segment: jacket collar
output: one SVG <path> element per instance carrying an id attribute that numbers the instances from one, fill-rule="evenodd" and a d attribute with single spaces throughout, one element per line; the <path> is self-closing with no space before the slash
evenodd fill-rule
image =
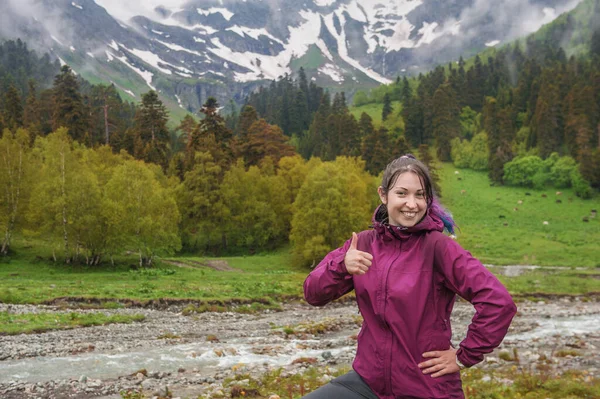
<path id="1" fill-rule="evenodd" d="M 442 232 L 444 227 L 442 220 L 434 214 L 430 214 L 429 208 L 422 219 L 416 225 L 409 227 L 389 225 L 385 205 L 381 204 L 377 208 L 374 213 L 372 219 L 372 224 L 375 231 L 386 239 L 406 239 L 412 235 L 430 231 L 438 231 Z"/>

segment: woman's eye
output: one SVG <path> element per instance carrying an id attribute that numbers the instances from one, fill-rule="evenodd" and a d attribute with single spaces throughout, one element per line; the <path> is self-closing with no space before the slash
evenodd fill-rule
<path id="1" fill-rule="evenodd" d="M 418 193 L 415 195 L 419 198 L 423 198 L 424 196 L 424 194 L 422 193 Z"/>

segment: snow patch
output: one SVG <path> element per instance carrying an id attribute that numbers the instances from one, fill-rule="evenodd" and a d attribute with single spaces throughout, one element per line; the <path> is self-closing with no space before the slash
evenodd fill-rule
<path id="1" fill-rule="evenodd" d="M 423 22 L 423 27 L 417 32 L 422 36 L 415 47 L 418 47 L 424 44 L 429 44 L 442 34 L 441 30 L 436 33 L 435 31 L 439 24 L 436 22 L 431 23 Z"/>
<path id="2" fill-rule="evenodd" d="M 83 7 L 80 5 L 74 2 L 71 3 L 72 6 L 77 8 L 81 10 L 83 10 Z"/>
<path id="3" fill-rule="evenodd" d="M 57 57 L 59 60 L 61 67 L 67 65 L 68 65 L 61 57 L 57 56 Z"/>
<path id="4" fill-rule="evenodd" d="M 164 23 L 164 17 L 156 11 L 156 7 L 161 6 L 165 6 L 172 9 L 181 9 L 189 0 L 154 0 L 134 1 L 112 0 L 93 0 L 97 5 L 105 9 L 110 15 L 123 22 L 128 23 L 130 19 L 136 16 L 143 16 L 153 21 Z"/>
<path id="5" fill-rule="evenodd" d="M 152 29 L 151 32 L 152 32 L 159 35 L 163 35 L 165 33 L 163 32 Z"/>
<path id="6" fill-rule="evenodd" d="M 493 47 L 500 43 L 500 40 L 495 40 L 485 43 L 485 46 L 489 47 Z"/>
<path id="7" fill-rule="evenodd" d="M 180 108 L 184 108 L 182 104 L 182 102 L 180 98 L 176 93 L 175 96 L 178 102 L 178 104 Z"/>
<path id="8" fill-rule="evenodd" d="M 316 5 L 320 7 L 325 7 L 330 5 L 334 3 L 335 3 L 336 0 L 313 0 L 315 4 Z"/>
<path id="9" fill-rule="evenodd" d="M 115 57 L 142 77 L 147 84 L 152 90 L 156 90 L 156 89 L 152 84 L 153 73 L 149 71 L 144 71 L 130 64 L 125 56 L 121 56 L 123 57 Z"/>
<path id="10" fill-rule="evenodd" d="M 203 39 L 195 36 L 193 38 L 195 42 L 200 43 L 205 43 L 207 42 Z"/>
<path id="11" fill-rule="evenodd" d="M 170 43 L 155 39 L 156 42 L 160 43 L 166 47 L 172 50 L 177 51 L 181 51 L 189 53 L 200 57 L 204 57 L 204 54 L 199 53 L 199 52 L 188 49 L 176 44 Z"/>
<path id="12" fill-rule="evenodd" d="M 95 58 L 94 54 L 93 54 L 90 52 L 86 52 L 87 55 L 92 58 Z"/>
<path id="13" fill-rule="evenodd" d="M 164 68 L 158 64 L 171 65 L 166 62 L 162 60 L 159 56 L 151 52 L 137 49 L 126 49 L 130 52 L 148 64 L 162 72 L 168 75 L 172 74 L 171 70 Z"/>
<path id="14" fill-rule="evenodd" d="M 328 63 L 318 69 L 318 71 L 332 77 L 330 78 L 336 82 L 340 83 L 344 81 L 344 77 L 343 76 L 340 72 L 338 67 L 337 66 L 333 64 Z"/>
<path id="15" fill-rule="evenodd" d="M 116 51 L 119 51 L 119 47 L 117 43 L 116 44 L 115 40 L 112 40 L 110 44 L 108 46 L 112 48 Z"/>
<path id="16" fill-rule="evenodd" d="M 62 46 L 64 46 L 64 45 L 60 40 L 55 37 L 56 36 L 51 35 L 51 38 L 56 42 Z"/>
<path id="17" fill-rule="evenodd" d="M 344 29 L 338 34 L 333 21 L 334 13 L 328 15 L 324 18 L 326 26 L 332 36 L 337 40 L 338 48 L 338 55 L 347 63 L 356 69 L 361 71 L 374 80 L 386 84 L 392 83 L 392 80 L 388 79 L 374 71 L 364 67 L 357 61 L 351 58 L 348 54 L 346 35 Z M 338 15 L 341 25 L 345 26 L 345 19 L 344 15 Z"/>
<path id="18" fill-rule="evenodd" d="M 202 15 L 207 16 L 211 14 L 220 13 L 228 22 L 234 14 L 225 8 L 216 8 L 214 7 L 209 9 L 205 10 L 199 8 L 198 7 L 197 12 Z"/>
<path id="19" fill-rule="evenodd" d="M 111 62 L 114 58 L 114 57 L 110 52 L 106 50 L 105 52 L 107 56 L 107 62 Z"/>

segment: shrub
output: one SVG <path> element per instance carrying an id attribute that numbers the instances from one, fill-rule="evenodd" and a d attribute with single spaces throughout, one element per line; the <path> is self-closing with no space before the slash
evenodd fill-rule
<path id="1" fill-rule="evenodd" d="M 471 144 L 471 157 L 469 165 L 471 169 L 478 170 L 487 170 L 488 168 L 489 151 L 488 150 L 488 137 L 486 132 L 482 131 L 473 137 Z"/>
<path id="2" fill-rule="evenodd" d="M 539 156 L 526 156 L 524 157 L 515 159 L 509 162 L 504 165 L 504 181 L 510 185 L 533 187 L 533 178 L 538 172 L 542 172 L 544 167 L 544 162 Z"/>

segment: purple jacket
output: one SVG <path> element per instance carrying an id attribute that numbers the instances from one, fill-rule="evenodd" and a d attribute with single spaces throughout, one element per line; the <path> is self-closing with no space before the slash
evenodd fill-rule
<path id="1" fill-rule="evenodd" d="M 312 305 L 322 306 L 354 289 L 359 309 L 364 319 L 357 341 L 357 352 L 353 365 L 354 369 L 381 399 L 445 398 L 464 399 L 459 372 L 436 378 L 423 374 L 417 365 L 426 360 L 421 355 L 428 351 L 449 349 L 451 336 L 450 315 L 457 294 L 474 305 L 476 313 L 457 352 L 458 359 L 467 367 L 482 361 L 485 354 L 490 352 L 501 343 L 516 312 L 516 306 L 505 288 L 492 273 L 453 240 L 442 233 L 443 223 L 436 216 L 427 214 L 419 224 L 409 228 L 400 228 L 382 224 L 374 217 L 374 229 L 358 233 L 358 249 L 372 254 L 374 259 L 366 275 L 348 275 L 344 262 L 345 254 L 350 245 L 350 240 L 341 247 L 329 253 L 309 275 L 304 284 L 305 299 Z"/>

